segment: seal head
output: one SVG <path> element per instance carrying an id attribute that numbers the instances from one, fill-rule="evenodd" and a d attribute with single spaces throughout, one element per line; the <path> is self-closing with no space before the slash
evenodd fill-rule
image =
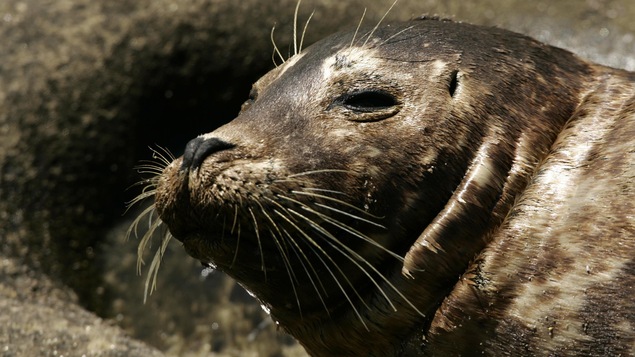
<path id="1" fill-rule="evenodd" d="M 481 252 L 488 246 L 556 142 L 566 123 L 580 110 L 581 100 L 589 91 L 596 68 L 567 52 L 503 30 L 446 21 L 424 19 L 370 29 L 338 33 L 297 54 L 259 80 L 237 118 L 221 128 L 190 141 L 183 156 L 168 165 L 157 180 L 156 209 L 173 236 L 180 240 L 190 255 L 229 274 L 254 294 L 270 312 L 273 319 L 315 355 L 391 355 L 442 351 L 424 343 L 434 328 L 441 337 L 436 314 Z"/>

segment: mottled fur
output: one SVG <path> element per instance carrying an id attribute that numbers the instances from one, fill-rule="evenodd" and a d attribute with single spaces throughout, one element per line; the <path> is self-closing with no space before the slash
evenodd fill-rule
<path id="1" fill-rule="evenodd" d="M 256 83 L 251 97 L 236 120 L 194 141 L 183 158 L 170 163 L 156 180 L 156 208 L 163 222 L 191 255 L 230 274 L 259 298 L 282 328 L 297 338 L 313 356 L 466 355 L 586 354 L 634 354 L 635 268 L 635 75 L 591 64 L 565 51 L 504 30 L 438 20 L 422 19 L 336 34 L 295 55 Z"/>

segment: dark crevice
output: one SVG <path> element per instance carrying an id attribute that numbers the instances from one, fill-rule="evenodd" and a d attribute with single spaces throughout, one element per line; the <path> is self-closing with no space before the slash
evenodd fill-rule
<path id="1" fill-rule="evenodd" d="M 449 85 L 449 90 L 450 96 L 454 97 L 455 92 L 458 86 L 458 70 L 452 71 Z"/>

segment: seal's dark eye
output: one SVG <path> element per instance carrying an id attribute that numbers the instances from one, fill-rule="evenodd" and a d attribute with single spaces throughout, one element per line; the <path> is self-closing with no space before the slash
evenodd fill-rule
<path id="1" fill-rule="evenodd" d="M 258 95 L 258 91 L 254 88 L 253 87 L 250 91 L 248 99 L 249 100 L 254 102 Z"/>
<path id="2" fill-rule="evenodd" d="M 327 110 L 340 114 L 347 120 L 362 122 L 370 122 L 385 119 L 393 116 L 399 112 L 401 108 L 401 104 L 395 95 L 387 91 L 380 89 L 370 89 L 366 90 L 358 90 L 343 94 L 336 98 L 329 106 Z"/>
<path id="3" fill-rule="evenodd" d="M 396 98 L 389 93 L 378 90 L 370 90 L 344 95 L 341 99 L 342 105 L 351 110 L 359 112 L 371 112 L 388 108 L 398 104 Z"/>
<path id="4" fill-rule="evenodd" d="M 243 111 L 248 107 L 255 101 L 258 96 L 258 91 L 254 88 L 252 88 L 249 94 L 248 100 L 244 102 L 241 107 L 241 111 Z"/>

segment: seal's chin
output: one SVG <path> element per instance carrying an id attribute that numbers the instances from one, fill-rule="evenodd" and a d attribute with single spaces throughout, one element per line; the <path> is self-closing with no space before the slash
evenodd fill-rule
<path id="1" fill-rule="evenodd" d="M 253 228 L 254 224 L 248 220 L 232 222 L 234 215 L 227 213 L 203 228 L 199 227 L 179 235 L 176 231 L 172 233 L 183 245 L 188 254 L 201 262 L 227 274 L 236 280 L 262 303 L 270 307 L 272 315 L 281 320 L 287 316 L 292 317 L 329 314 L 351 304 L 364 305 L 372 300 L 371 296 L 378 293 L 378 285 L 386 278 L 381 275 L 388 271 L 400 271 L 402 262 L 379 247 L 367 242 L 354 244 L 355 240 L 351 233 L 327 227 L 292 222 L 277 225 L 277 230 L 268 228 L 263 224 L 258 225 L 259 231 Z M 296 234 L 290 234 L 293 228 Z M 190 214 L 197 215 L 190 209 Z"/>
<path id="2" fill-rule="evenodd" d="M 259 276 L 256 278 L 261 278 L 266 275 L 266 271 L 278 271 L 277 266 L 270 264 L 265 267 L 257 247 L 253 246 L 246 237 L 241 237 L 242 242 L 221 242 L 218 236 L 209 237 L 198 234 L 193 234 L 183 238 L 183 247 L 189 255 L 205 264 L 210 264 L 223 271 L 231 275 L 233 270 L 246 270 L 250 272 L 250 275 Z"/>

